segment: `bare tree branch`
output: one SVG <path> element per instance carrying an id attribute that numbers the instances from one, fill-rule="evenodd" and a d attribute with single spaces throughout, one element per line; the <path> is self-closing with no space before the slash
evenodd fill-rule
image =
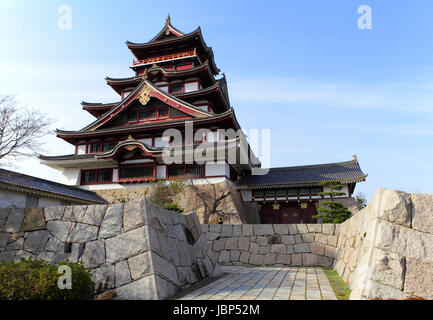
<path id="1" fill-rule="evenodd" d="M 49 126 L 52 122 L 46 115 L 34 109 L 18 106 L 14 95 L 0 95 L 0 160 L 7 157 L 12 158 L 19 156 L 31 156 L 40 150 L 41 142 L 38 140 L 50 132 Z"/>
<path id="2" fill-rule="evenodd" d="M 203 220 L 204 223 L 208 223 L 211 216 L 219 218 L 223 218 L 231 214 L 231 212 L 225 212 L 223 204 L 225 199 L 230 196 L 232 192 L 231 188 L 224 187 L 219 184 L 214 184 L 210 182 L 206 178 L 202 178 L 206 181 L 206 184 L 200 187 L 196 184 L 194 184 L 194 180 L 191 176 L 185 180 L 187 184 L 193 192 L 200 200 L 199 206 L 203 206 L 204 210 Z"/>

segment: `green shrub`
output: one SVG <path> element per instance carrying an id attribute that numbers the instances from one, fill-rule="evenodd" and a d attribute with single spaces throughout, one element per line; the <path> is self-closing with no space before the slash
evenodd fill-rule
<path id="1" fill-rule="evenodd" d="M 19 262 L 12 262 L 0 261 L 0 299 L 13 300 L 79 300 L 91 298 L 94 284 L 90 276 L 90 270 L 84 267 L 81 262 L 73 263 L 66 260 L 53 265 L 41 260 L 35 260 L 31 258 L 27 260 L 23 259 Z M 58 286 L 58 279 L 65 274 L 58 273 L 58 267 L 65 264 L 71 268 L 71 275 L 72 284 L 71 289 L 60 289 Z"/>
<path id="2" fill-rule="evenodd" d="M 167 210 L 174 211 L 178 213 L 182 213 L 184 211 L 177 203 L 171 202 L 173 203 L 167 203 L 162 206 L 162 208 Z"/>

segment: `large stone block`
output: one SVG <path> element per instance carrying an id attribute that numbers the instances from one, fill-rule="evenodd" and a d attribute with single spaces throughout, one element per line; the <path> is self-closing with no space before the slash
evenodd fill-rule
<path id="1" fill-rule="evenodd" d="M 250 245 L 250 253 L 255 253 L 256 255 L 259 251 L 259 245 L 257 243 L 251 242 Z"/>
<path id="2" fill-rule="evenodd" d="M 283 235 L 282 238 L 282 243 L 284 244 L 288 244 L 290 245 L 295 244 L 295 237 L 292 235 Z"/>
<path id="3" fill-rule="evenodd" d="M 230 250 L 237 249 L 238 243 L 238 238 L 228 238 L 226 242 L 225 249 Z"/>
<path id="4" fill-rule="evenodd" d="M 291 256 L 287 254 L 278 254 L 275 261 L 276 264 L 290 265 L 291 261 Z"/>
<path id="5" fill-rule="evenodd" d="M 253 229 L 253 225 L 249 224 L 245 224 L 243 225 L 242 226 L 242 235 L 245 236 L 252 236 L 254 234 Z"/>
<path id="6" fill-rule="evenodd" d="M 115 236 L 121 233 L 122 227 L 123 207 L 123 203 L 119 203 L 117 204 L 109 205 L 107 209 L 100 228 L 99 233 L 99 239 L 103 239 Z"/>
<path id="7" fill-rule="evenodd" d="M 154 276 L 148 276 L 138 280 L 130 283 L 115 289 L 117 294 L 116 299 L 127 300 L 158 300 L 158 294 L 155 283 Z"/>
<path id="8" fill-rule="evenodd" d="M 299 233 L 295 224 L 289 224 L 288 226 L 288 230 L 290 235 L 297 235 Z"/>
<path id="9" fill-rule="evenodd" d="M 206 232 L 206 236 L 207 240 L 212 241 L 218 239 L 220 237 L 220 233 L 208 232 Z"/>
<path id="10" fill-rule="evenodd" d="M 411 194 L 412 206 L 412 228 L 416 230 L 428 233 L 433 234 L 433 195 L 429 194 Z"/>
<path id="11" fill-rule="evenodd" d="M 380 209 L 378 213 L 378 217 L 392 223 L 398 224 L 403 226 L 410 227 L 411 223 L 411 203 L 409 195 L 403 192 L 389 189 L 381 189 L 382 195 L 380 206 Z"/>
<path id="12" fill-rule="evenodd" d="M 318 266 L 319 264 L 318 256 L 314 254 L 310 253 L 303 253 L 303 265 L 306 266 Z"/>
<path id="13" fill-rule="evenodd" d="M 301 243 L 299 244 L 295 244 L 294 247 L 294 251 L 297 253 L 306 253 L 310 252 L 310 245 L 307 243 Z"/>
<path id="14" fill-rule="evenodd" d="M 425 263 L 410 259 L 406 260 L 406 271 L 404 285 L 404 290 L 412 296 L 421 297 L 429 300 L 433 300 L 433 264 Z"/>
<path id="15" fill-rule="evenodd" d="M 221 233 L 222 225 L 218 224 L 210 224 L 209 226 L 209 230 L 210 232 Z"/>
<path id="16" fill-rule="evenodd" d="M 322 227 L 322 233 L 330 235 L 333 235 L 335 230 L 335 225 L 333 224 L 323 224 Z"/>
<path id="17" fill-rule="evenodd" d="M 250 242 L 248 237 L 240 237 L 238 241 L 238 250 L 245 251 L 249 251 L 250 243 Z"/>
<path id="18" fill-rule="evenodd" d="M 308 233 L 307 225 L 305 224 L 297 224 L 296 226 L 298 230 L 298 231 L 300 234 L 304 233 Z"/>
<path id="19" fill-rule="evenodd" d="M 299 266 L 303 265 L 302 254 L 300 253 L 298 254 L 292 254 L 291 257 L 291 265 L 294 266 Z"/>
<path id="20" fill-rule="evenodd" d="M 239 261 L 245 264 L 248 264 L 249 260 L 250 254 L 249 252 L 242 252 L 239 258 Z"/>
<path id="21" fill-rule="evenodd" d="M 48 231 L 54 236 L 62 242 L 66 242 L 69 235 L 73 228 L 75 224 L 76 223 L 64 221 L 48 221 L 47 226 Z"/>
<path id="22" fill-rule="evenodd" d="M 6 223 L 10 210 L 9 208 L 0 208 L 0 231 L 4 231 L 4 230 Z"/>
<path id="23" fill-rule="evenodd" d="M 393 252 L 405 257 L 414 259 L 428 263 L 433 263 L 433 235 L 431 234 L 425 233 L 404 227 L 384 221 L 379 224 L 377 235 L 376 245 L 380 248 L 386 251 Z"/>
<path id="24" fill-rule="evenodd" d="M 130 272 L 131 279 L 135 281 L 145 276 L 151 275 L 153 273 L 153 269 L 151 255 L 151 251 L 146 252 L 130 258 L 128 260 L 128 264 Z"/>
<path id="25" fill-rule="evenodd" d="M 287 235 L 289 233 L 288 229 L 288 225 L 286 224 L 274 224 L 273 227 L 276 234 L 285 235 Z"/>
<path id="26" fill-rule="evenodd" d="M 97 294 L 113 289 L 115 284 L 115 268 L 114 264 L 109 266 L 103 266 L 95 269 L 91 269 L 92 279 L 95 282 L 94 291 Z"/>
<path id="27" fill-rule="evenodd" d="M 84 223 L 96 226 L 100 226 L 101 224 L 107 208 L 107 205 L 91 205 L 93 206 L 88 206 L 84 217 L 82 221 L 82 223 Z"/>
<path id="28" fill-rule="evenodd" d="M 233 229 L 232 225 L 222 225 L 221 236 L 222 237 L 226 238 L 227 237 L 232 237 Z"/>
<path id="29" fill-rule="evenodd" d="M 322 225 L 320 224 L 308 224 L 306 225 L 309 232 L 314 233 L 318 233 L 322 232 Z"/>
<path id="30" fill-rule="evenodd" d="M 259 236 L 275 234 L 273 228 L 271 224 L 260 224 L 256 225 L 253 225 L 254 231 L 254 235 Z"/>
<path id="31" fill-rule="evenodd" d="M 221 239 L 219 239 L 214 241 L 213 244 L 213 250 L 214 250 L 218 252 L 222 250 L 224 250 L 226 243 L 227 239 L 225 238 Z"/>
<path id="32" fill-rule="evenodd" d="M 406 262 L 404 258 L 394 253 L 390 253 L 379 249 L 375 249 L 373 253 L 371 264 L 371 273 L 370 278 L 380 283 L 402 290 L 403 288 L 403 283 L 405 274 Z"/>
<path id="33" fill-rule="evenodd" d="M 107 263 L 114 263 L 128 258 L 136 255 L 145 251 L 149 249 L 146 227 L 144 226 L 125 233 L 124 233 L 112 238 L 106 239 L 106 257 Z"/>
<path id="34" fill-rule="evenodd" d="M 105 263 L 105 245 L 103 240 L 95 240 L 97 241 L 92 241 L 87 243 L 83 254 L 81 258 L 85 266 L 91 268 L 95 268 Z"/>
<path id="35" fill-rule="evenodd" d="M 328 240 L 328 236 L 325 234 L 324 234 L 319 233 L 315 235 L 315 241 L 326 245 Z"/>
<path id="36" fill-rule="evenodd" d="M 94 240 L 96 240 L 98 235 L 98 227 L 86 224 L 80 223 L 76 223 L 69 235 L 67 241 L 68 242 L 86 242 Z"/>
<path id="37" fill-rule="evenodd" d="M 35 252 L 39 252 L 44 250 L 45 246 L 47 243 L 49 235 L 48 231 L 44 230 L 39 230 L 41 231 L 34 231 L 26 233 L 25 237 L 24 248 L 26 251 Z"/>
<path id="38" fill-rule="evenodd" d="M 86 212 L 87 206 L 69 206 L 65 208 L 64 214 L 62 220 L 67 221 L 73 222 L 77 222 L 81 223 L 84 217 Z"/>
<path id="39" fill-rule="evenodd" d="M 7 218 L 5 226 L 3 230 L 6 232 L 13 233 L 21 231 L 21 227 L 24 217 L 25 212 L 24 209 L 11 208 L 9 212 L 8 218 Z"/>
<path id="40" fill-rule="evenodd" d="M 53 207 L 48 207 L 44 208 L 45 218 L 46 221 L 57 220 L 62 219 L 64 212 L 66 207 L 62 206 L 57 206 Z"/>
<path id="41" fill-rule="evenodd" d="M 249 260 L 249 264 L 254 265 L 262 265 L 264 261 L 265 257 L 264 255 L 258 254 L 251 254 Z"/>
<path id="42" fill-rule="evenodd" d="M 37 207 L 31 208 L 26 208 L 21 230 L 25 232 L 28 231 L 32 231 L 45 229 L 46 224 L 44 211 L 43 208 Z"/>
<path id="43" fill-rule="evenodd" d="M 310 249 L 312 253 L 319 255 L 324 255 L 325 250 L 324 245 L 319 243 L 314 242 L 310 244 Z"/>
<path id="44" fill-rule="evenodd" d="M 274 265 L 275 263 L 277 254 L 273 253 L 270 253 L 266 254 L 263 262 L 266 265 Z"/>
<path id="45" fill-rule="evenodd" d="M 275 253 L 281 255 L 287 254 L 286 245 L 282 244 L 275 244 L 271 246 L 271 253 Z"/>
<path id="46" fill-rule="evenodd" d="M 7 246 L 9 237 L 9 233 L 5 232 L 0 232 L 0 251 L 1 251 L 5 250 L 6 246 Z"/>
<path id="47" fill-rule="evenodd" d="M 124 211 L 123 216 L 123 229 L 124 231 L 128 231 L 142 226 L 145 224 L 145 216 L 141 206 L 142 204 L 142 200 L 141 199 L 137 200 L 136 200 L 125 203 L 123 211 Z"/>
<path id="48" fill-rule="evenodd" d="M 125 259 L 115 264 L 115 287 L 119 287 L 129 283 L 132 281 L 129 268 L 128 263 Z"/>

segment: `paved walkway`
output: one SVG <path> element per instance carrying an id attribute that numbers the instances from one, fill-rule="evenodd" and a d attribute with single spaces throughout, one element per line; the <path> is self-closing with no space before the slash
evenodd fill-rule
<path id="1" fill-rule="evenodd" d="M 255 268 L 237 267 L 222 267 L 225 276 L 182 297 L 181 300 L 335 300 L 337 299 L 329 282 L 321 267 L 259 267 Z"/>

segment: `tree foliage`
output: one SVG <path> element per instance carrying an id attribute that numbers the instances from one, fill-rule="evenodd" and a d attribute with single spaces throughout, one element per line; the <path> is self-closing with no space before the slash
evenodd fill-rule
<path id="1" fill-rule="evenodd" d="M 176 180 L 166 183 L 162 180 L 158 180 L 158 181 L 154 183 L 149 191 L 148 198 L 156 205 L 162 208 L 173 211 L 179 212 L 183 212 L 183 210 L 174 200 L 176 196 L 183 192 L 184 188 L 184 183 L 180 180 Z"/>
<path id="2" fill-rule="evenodd" d="M 49 133 L 49 127 L 51 124 L 51 120 L 47 118 L 44 114 L 34 109 L 18 106 L 14 95 L 0 95 L 0 160 L 6 157 L 11 158 L 19 156 L 30 156 L 40 150 L 41 142 L 38 140 Z"/>
<path id="3" fill-rule="evenodd" d="M 35 260 L 31 258 L 29 259 L 23 259 L 18 262 L 12 262 L 0 261 L 0 300 L 72 300 L 91 299 L 94 285 L 91 279 L 90 269 L 84 267 L 82 262 L 75 262 L 63 261 L 51 266 L 48 262 L 41 260 Z M 59 265 L 68 265 L 71 269 L 71 275 L 72 285 L 71 289 L 60 289 L 58 286 L 58 279 L 62 274 L 57 273 Z"/>
<path id="4" fill-rule="evenodd" d="M 359 210 L 361 210 L 367 206 L 367 200 L 365 196 L 362 192 L 358 192 L 356 196 L 355 197 L 356 203 Z"/>
<path id="5" fill-rule="evenodd" d="M 344 195 L 345 193 L 340 191 L 343 187 L 340 181 L 336 180 L 332 181 L 324 181 L 319 184 L 320 186 L 329 188 L 329 191 L 319 193 L 320 196 L 329 197 L 329 200 L 322 201 L 321 206 L 317 210 L 320 214 L 312 216 L 316 219 L 322 218 L 324 223 L 341 223 L 350 218 L 352 213 L 341 203 L 332 199 L 337 196 Z"/>

